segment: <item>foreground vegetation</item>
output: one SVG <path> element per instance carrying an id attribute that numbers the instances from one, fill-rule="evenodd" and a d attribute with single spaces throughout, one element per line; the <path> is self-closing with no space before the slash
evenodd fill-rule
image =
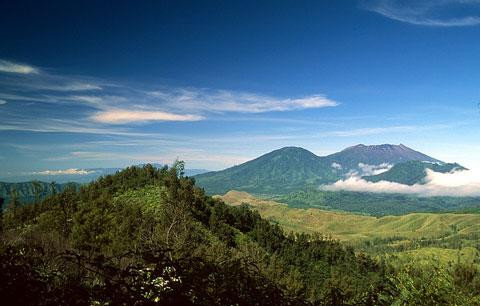
<path id="1" fill-rule="evenodd" d="M 206 196 L 202 190 L 195 187 L 193 180 L 183 176 L 183 165 L 179 163 L 170 169 L 156 169 L 151 166 L 129 168 L 112 176 L 107 176 L 79 189 L 69 188 L 42 201 L 22 206 L 15 198 L 8 203 L 2 213 L 0 256 L 0 292 L 3 301 L 10 305 L 50 305 L 123 304 L 129 305 L 172 304 L 205 304 L 274 305 L 322 304 L 333 305 L 450 304 L 465 305 L 480 304 L 480 272 L 477 266 L 459 262 L 447 267 L 440 265 L 409 265 L 395 266 L 369 256 L 324 235 L 285 232 L 279 225 L 273 224 L 245 205 L 227 206 L 221 200 Z"/>

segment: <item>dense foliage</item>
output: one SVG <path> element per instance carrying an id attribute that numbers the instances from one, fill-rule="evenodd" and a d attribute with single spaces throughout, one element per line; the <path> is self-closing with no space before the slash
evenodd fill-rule
<path id="1" fill-rule="evenodd" d="M 108 304 L 140 305 L 161 304 L 240 305 L 325 304 L 330 305 L 415 304 L 424 300 L 431 304 L 447 303 L 468 304 L 478 302 L 480 276 L 476 267 L 457 267 L 453 270 L 433 269 L 422 270 L 416 267 L 394 270 L 386 265 L 326 237 L 301 234 L 285 234 L 281 228 L 266 221 L 246 206 L 232 207 L 205 195 L 203 191 L 195 186 L 193 180 L 182 176 L 183 165 L 179 162 L 175 167 L 156 169 L 150 165 L 128 168 L 114 175 L 104 177 L 80 189 L 69 188 L 31 205 L 21 205 L 14 197 L 3 209 L 0 252 L 0 292 L 3 302 L 10 305 L 67 305 Z"/>
<path id="2" fill-rule="evenodd" d="M 330 210 L 336 210 L 352 212 L 377 216 L 398 215 L 402 215 L 415 212 L 447 212 L 460 210 L 463 211 L 471 207 L 478 207 L 480 201 L 480 197 L 449 197 L 443 196 L 427 197 L 405 194 L 375 193 L 344 191 L 326 191 L 315 189 L 309 189 L 300 191 L 274 197 L 275 200 L 287 204 L 292 207 L 305 208 L 320 208 Z"/>

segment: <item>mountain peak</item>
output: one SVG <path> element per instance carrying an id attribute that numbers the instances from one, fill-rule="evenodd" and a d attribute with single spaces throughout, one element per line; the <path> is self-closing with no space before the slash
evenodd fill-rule
<path id="1" fill-rule="evenodd" d="M 351 168 L 355 168 L 360 162 L 364 164 L 377 165 L 385 163 L 388 164 L 393 164 L 413 160 L 433 162 L 442 162 L 422 153 L 414 150 L 402 144 L 397 145 L 391 144 L 369 145 L 359 144 L 347 148 L 342 151 L 326 156 L 332 161 Z"/>
<path id="2" fill-rule="evenodd" d="M 277 152 L 294 151 L 306 151 L 310 152 L 309 151 L 301 147 L 293 146 L 287 146 L 283 147 L 279 149 L 272 151 L 273 152 Z"/>
<path id="3" fill-rule="evenodd" d="M 403 144 L 396 145 L 394 144 L 387 144 L 371 145 L 359 144 L 357 145 L 348 147 L 342 151 L 362 150 L 374 151 L 377 150 L 409 150 L 414 151 L 414 150 L 408 147 Z"/>

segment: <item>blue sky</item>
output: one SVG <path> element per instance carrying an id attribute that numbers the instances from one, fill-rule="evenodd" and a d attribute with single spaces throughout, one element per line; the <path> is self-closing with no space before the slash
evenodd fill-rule
<path id="1" fill-rule="evenodd" d="M 74 168 L 117 167 L 146 162 L 171 163 L 176 157 L 186 161 L 189 168 L 221 169 L 242 162 L 283 146 L 301 146 L 319 155 L 329 154 L 355 144 L 402 143 L 439 159 L 459 162 L 468 167 L 479 167 L 480 93 L 480 0 L 407 1 L 379 0 L 375 1 L 164 1 L 67 2 L 10 1 L 2 4 L 0 28 L 0 175 L 9 173 Z"/>

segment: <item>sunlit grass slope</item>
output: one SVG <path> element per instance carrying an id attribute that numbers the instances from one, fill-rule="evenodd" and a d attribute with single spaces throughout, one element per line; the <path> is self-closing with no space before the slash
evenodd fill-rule
<path id="1" fill-rule="evenodd" d="M 240 205 L 244 203 L 250 205 L 264 217 L 279 224 L 287 230 L 298 232 L 316 232 L 328 235 L 343 241 L 350 241 L 367 240 L 377 238 L 384 239 L 394 237 L 400 239 L 423 239 L 456 238 L 461 239 L 466 236 L 471 237 L 480 234 L 480 215 L 476 214 L 430 213 L 416 213 L 400 216 L 375 217 L 339 212 L 327 211 L 313 208 L 307 209 L 291 208 L 286 205 L 272 201 L 259 199 L 245 192 L 231 191 L 221 197 L 229 205 Z"/>

